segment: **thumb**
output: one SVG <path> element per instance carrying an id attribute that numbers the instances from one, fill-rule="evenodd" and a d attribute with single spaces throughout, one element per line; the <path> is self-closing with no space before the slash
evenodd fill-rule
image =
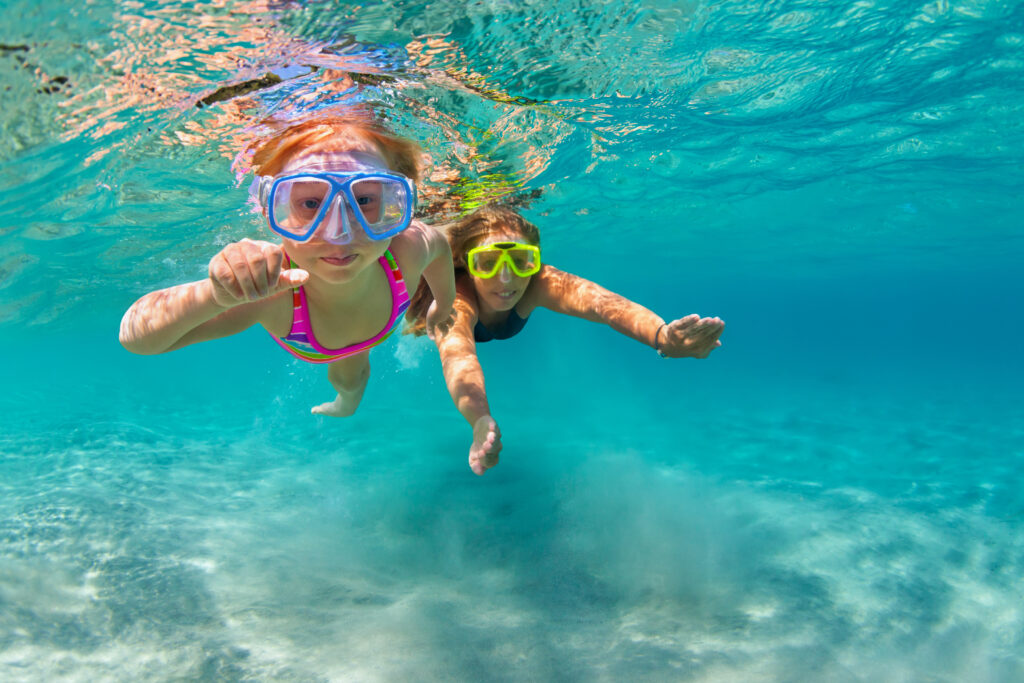
<path id="1" fill-rule="evenodd" d="M 299 286 L 303 284 L 309 279 L 309 272 L 298 268 L 284 270 L 281 272 L 276 288 L 281 289 Z"/>

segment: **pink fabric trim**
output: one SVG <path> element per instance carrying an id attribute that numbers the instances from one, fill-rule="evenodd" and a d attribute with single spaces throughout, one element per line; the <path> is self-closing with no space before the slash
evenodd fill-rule
<path id="1" fill-rule="evenodd" d="M 385 339 L 393 332 L 393 328 L 409 306 L 410 299 L 401 270 L 395 260 L 392 268 L 393 257 L 387 252 L 377 259 L 388 279 L 392 297 L 391 315 L 387 323 L 380 332 L 368 340 L 336 350 L 328 349 L 319 344 L 313 333 L 304 286 L 298 288 L 298 306 L 294 301 L 295 290 L 293 290 L 293 321 L 288 335 L 284 338 L 271 335 L 279 344 L 295 357 L 308 362 L 317 363 L 327 363 L 356 354 L 373 347 Z M 299 346 L 306 343 L 319 355 L 329 356 L 325 358 L 312 358 L 312 353 Z M 295 266 L 289 257 L 290 268 Z"/>

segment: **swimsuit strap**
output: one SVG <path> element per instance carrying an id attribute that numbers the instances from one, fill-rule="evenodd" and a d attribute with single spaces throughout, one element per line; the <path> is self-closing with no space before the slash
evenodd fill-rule
<path id="1" fill-rule="evenodd" d="M 378 260 L 387 276 L 392 297 L 392 309 L 389 321 L 379 333 L 367 340 L 339 349 L 328 349 L 319 344 L 313 332 L 304 287 L 300 285 L 292 290 L 292 302 L 293 306 L 292 325 L 288 335 L 282 338 L 271 335 L 283 348 L 299 359 L 313 363 L 329 363 L 365 351 L 383 342 L 395 331 L 410 303 L 410 297 L 398 263 L 388 249 Z M 294 261 L 288 256 L 289 269 L 296 267 Z"/>

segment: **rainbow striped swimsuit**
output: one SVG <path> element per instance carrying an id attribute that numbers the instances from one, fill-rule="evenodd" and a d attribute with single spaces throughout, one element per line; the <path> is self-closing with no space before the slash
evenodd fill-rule
<path id="1" fill-rule="evenodd" d="M 305 292 L 302 286 L 293 289 L 293 319 L 290 333 L 284 338 L 271 335 L 282 347 L 299 359 L 313 363 L 329 363 L 367 350 L 385 341 L 394 331 L 410 303 L 410 297 L 397 262 L 388 250 L 379 259 L 380 266 L 384 269 L 390 284 L 392 296 L 392 310 L 390 319 L 381 332 L 368 340 L 336 350 L 326 349 L 316 341 L 312 328 Z M 289 268 L 296 268 L 289 256 Z"/>

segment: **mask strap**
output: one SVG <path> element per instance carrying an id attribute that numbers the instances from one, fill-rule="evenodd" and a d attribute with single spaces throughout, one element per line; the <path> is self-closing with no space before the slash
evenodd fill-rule
<path id="1" fill-rule="evenodd" d="M 250 196 L 253 197 L 260 206 L 266 208 L 270 191 L 274 178 L 269 176 L 258 176 L 254 178 L 249 187 Z"/>

